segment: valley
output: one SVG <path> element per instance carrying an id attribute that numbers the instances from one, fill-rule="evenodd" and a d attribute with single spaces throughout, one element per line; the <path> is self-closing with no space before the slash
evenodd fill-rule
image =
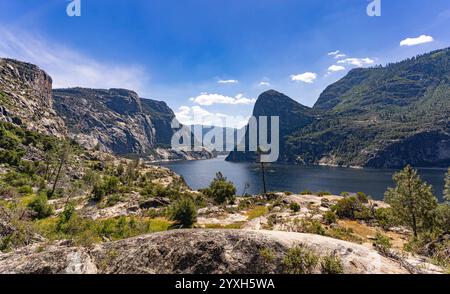
<path id="1" fill-rule="evenodd" d="M 312 165 L 359 166 L 378 168 L 397 168 L 388 172 L 394 179 L 388 187 L 378 188 L 373 198 L 349 184 L 344 191 L 335 185 L 333 193 L 322 188 L 312 191 L 307 188 L 319 174 L 315 173 L 295 190 L 281 189 L 266 193 L 248 189 L 244 175 L 236 168 L 230 170 L 242 181 L 236 184 L 221 172 L 217 159 L 200 162 L 211 165 L 207 171 L 210 175 L 193 189 L 181 175 L 155 161 L 212 159 L 216 154 L 211 150 L 193 151 L 172 150 L 169 145 L 175 130 L 170 127 L 175 115 L 165 102 L 141 98 L 135 91 L 122 89 L 90 89 L 86 88 L 52 89 L 52 78 L 37 66 L 10 59 L 0 60 L 0 273 L 45 274 L 73 273 L 78 274 L 345 274 L 449 273 L 449 172 L 445 178 L 442 171 L 435 184 L 445 197 L 437 197 L 431 186 L 420 178 L 413 166 L 449 167 L 448 48 L 383 68 L 358 69 L 328 88 L 320 97 L 315 107 L 309 108 L 274 90 L 263 93 L 255 104 L 254 116 L 280 116 L 281 128 L 280 162 L 306 166 Z M 232 151 L 226 160 L 253 164 L 252 189 L 261 185 L 261 171 L 255 153 Z M 298 181 L 302 171 L 287 165 L 294 172 L 289 179 L 282 173 L 277 175 L 287 181 Z M 268 179 L 283 167 L 275 165 L 266 169 Z M 187 172 L 199 177 L 205 166 Z M 413 205 L 402 205 L 403 197 L 413 198 Z M 324 166 L 322 176 L 331 174 Z"/>

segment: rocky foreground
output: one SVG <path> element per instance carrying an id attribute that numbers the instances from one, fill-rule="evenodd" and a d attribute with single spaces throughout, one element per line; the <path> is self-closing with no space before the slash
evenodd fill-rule
<path id="1" fill-rule="evenodd" d="M 0 255 L 0 273 L 15 274 L 177 274 L 276 274 L 284 272 L 283 257 L 291 246 L 303 244 L 311 248 L 319 255 L 334 254 L 341 258 L 345 274 L 405 274 L 410 272 L 397 262 L 382 256 L 375 250 L 357 244 L 316 235 L 286 232 L 233 230 L 178 230 L 148 235 L 115 242 L 109 242 L 89 247 L 75 247 L 69 242 L 60 242 L 52 245 L 38 244 L 23 248 L 14 252 Z M 271 258 L 262 254 L 263 250 L 272 252 Z M 320 273 L 320 268 L 315 268 L 312 273 Z"/>

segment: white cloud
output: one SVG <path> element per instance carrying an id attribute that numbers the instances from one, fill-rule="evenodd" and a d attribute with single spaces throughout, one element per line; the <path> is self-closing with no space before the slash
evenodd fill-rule
<path id="1" fill-rule="evenodd" d="M 334 56 L 335 59 L 340 59 L 346 57 L 346 54 L 340 52 L 342 51 L 338 50 L 336 51 L 330 52 L 329 51 L 328 56 Z"/>
<path id="2" fill-rule="evenodd" d="M 270 87 L 271 85 L 271 83 L 266 81 L 261 81 L 259 84 L 260 87 Z"/>
<path id="3" fill-rule="evenodd" d="M 338 51 L 329 52 L 328 55 L 329 56 L 334 56 L 340 53 L 340 50 L 336 50 Z"/>
<path id="4" fill-rule="evenodd" d="M 328 70 L 329 73 L 343 71 L 347 69 L 343 66 L 335 65 L 333 65 L 329 67 Z"/>
<path id="5" fill-rule="evenodd" d="M 335 59 L 339 59 L 344 58 L 348 55 L 344 54 L 337 54 L 336 56 L 335 54 Z"/>
<path id="6" fill-rule="evenodd" d="M 246 98 L 243 94 L 239 94 L 234 97 L 227 96 L 219 94 L 218 94 L 201 93 L 200 95 L 196 97 L 190 98 L 191 101 L 197 104 L 204 106 L 208 106 L 216 104 L 222 104 L 237 105 L 242 104 L 246 105 L 255 103 L 257 99 Z"/>
<path id="7" fill-rule="evenodd" d="M 54 88 L 70 87 L 109 88 L 126 88 L 140 92 L 144 91 L 147 80 L 145 70 L 139 66 L 127 64 L 118 64 L 106 62 L 100 62 L 62 45 L 51 41 L 47 41 L 43 38 L 20 31 L 12 31 L 5 29 L 0 29 L 0 56 L 24 61 L 35 64 L 52 76 Z"/>
<path id="8" fill-rule="evenodd" d="M 239 81 L 237 80 L 230 79 L 232 80 L 219 80 L 218 83 L 221 84 L 235 84 L 239 83 Z"/>
<path id="9" fill-rule="evenodd" d="M 355 66 L 360 67 L 364 67 L 362 66 L 373 64 L 375 61 L 373 59 L 367 58 L 348 58 L 346 59 L 340 60 L 336 63 L 341 64 L 346 64 Z"/>
<path id="10" fill-rule="evenodd" d="M 407 38 L 403 40 L 400 42 L 400 46 L 413 46 L 421 44 L 429 43 L 434 41 L 434 38 L 430 36 L 426 35 L 422 35 L 416 38 Z"/>
<path id="11" fill-rule="evenodd" d="M 308 72 L 302 73 L 304 74 L 291 75 L 291 80 L 293 81 L 297 81 L 307 83 L 312 83 L 316 80 L 317 76 L 317 74 L 316 73 Z"/>
<path id="12" fill-rule="evenodd" d="M 177 118 L 182 124 L 187 125 L 199 125 L 216 126 L 233 128 L 237 128 L 239 129 L 245 126 L 248 122 L 249 117 L 237 116 L 231 116 L 226 114 L 220 113 L 213 113 L 206 110 L 199 106 L 187 107 L 189 106 L 181 106 L 175 114 Z"/>

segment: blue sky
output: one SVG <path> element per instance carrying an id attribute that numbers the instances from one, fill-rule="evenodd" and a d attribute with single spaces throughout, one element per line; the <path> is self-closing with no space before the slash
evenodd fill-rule
<path id="1" fill-rule="evenodd" d="M 66 13 L 67 0 L 0 0 L 0 57 L 10 57 L 37 64 L 52 75 L 55 87 L 79 86 L 101 88 L 120 87 L 135 90 L 143 97 L 167 101 L 184 123 L 197 122 L 198 117 L 219 124 L 224 117 L 228 123 L 235 126 L 244 124 L 252 111 L 254 101 L 261 92 L 272 88 L 282 92 L 305 105 L 312 106 L 325 87 L 343 77 L 352 67 L 371 66 L 399 60 L 436 49 L 450 46 L 450 0 L 382 0 L 382 17 L 369 17 L 366 12 L 368 0 L 136 0 L 81 0 L 81 17 L 69 17 Z"/>

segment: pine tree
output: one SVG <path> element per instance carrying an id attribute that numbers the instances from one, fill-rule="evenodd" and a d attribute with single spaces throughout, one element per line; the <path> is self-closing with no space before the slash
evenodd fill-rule
<path id="1" fill-rule="evenodd" d="M 422 181 L 416 171 L 409 165 L 401 171 L 395 174 L 393 178 L 396 184 L 396 188 L 389 188 L 385 195 L 385 201 L 391 205 L 394 213 L 400 222 L 410 227 L 413 231 L 416 238 L 420 231 L 431 228 L 433 221 L 433 213 L 437 206 L 438 202 L 432 191 L 432 186 Z"/>
<path id="2" fill-rule="evenodd" d="M 445 185 L 444 196 L 446 200 L 450 202 L 450 169 L 449 167 L 448 172 L 446 175 L 445 181 Z"/>

